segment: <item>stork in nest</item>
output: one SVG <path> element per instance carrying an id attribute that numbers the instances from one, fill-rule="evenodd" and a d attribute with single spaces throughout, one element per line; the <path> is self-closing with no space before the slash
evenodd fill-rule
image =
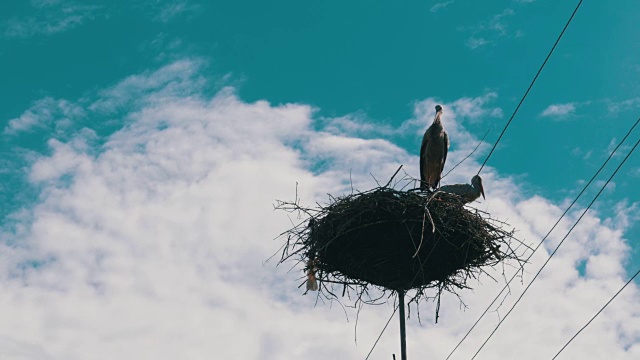
<path id="1" fill-rule="evenodd" d="M 471 184 L 457 184 L 447 185 L 440 187 L 440 190 L 446 192 L 459 195 L 464 199 L 465 203 L 469 203 L 474 201 L 481 196 L 486 199 L 485 196 L 481 177 L 479 175 L 475 175 L 471 180 Z"/>

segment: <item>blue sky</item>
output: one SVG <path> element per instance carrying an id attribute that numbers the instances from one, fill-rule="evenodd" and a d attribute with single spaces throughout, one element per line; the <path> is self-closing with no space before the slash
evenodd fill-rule
<path id="1" fill-rule="evenodd" d="M 293 195 L 296 181 L 308 202 L 344 191 L 351 172 L 361 190 L 373 185 L 369 173 L 382 180 L 392 174 L 400 163 L 410 175 L 418 177 L 418 144 L 436 103 L 445 105 L 444 125 L 452 140 L 448 169 L 467 154 L 488 129 L 487 144 L 452 175 L 449 182 L 465 182 L 478 169 L 578 1 L 522 0 L 485 2 L 480 6 L 460 1 L 408 1 L 392 4 L 351 1 L 209 2 L 190 0 L 84 1 L 34 0 L 0 3 L 0 109 L 2 246 L 5 251 L 0 275 L 6 304 L 15 305 L 16 323 L 29 312 L 31 324 L 12 334 L 8 327 L 0 332 L 0 342 L 25 358 L 82 359 L 108 337 L 133 353 L 148 342 L 174 344 L 175 356 L 206 356 L 208 344 L 197 336 L 180 338 L 168 329 L 126 339 L 114 320 L 130 317 L 126 309 L 151 308 L 133 319 L 137 330 L 156 326 L 154 316 L 168 312 L 176 323 L 222 333 L 220 326 L 201 324 L 197 319 L 233 318 L 262 339 L 239 355 L 226 348 L 235 358 L 277 358 L 315 349 L 310 337 L 327 339 L 332 332 L 351 334 L 352 329 L 337 312 L 313 306 L 296 292 L 296 276 L 258 264 L 278 248 L 270 239 L 288 227 L 286 216 L 269 211 L 274 200 Z M 614 3 L 585 1 L 487 165 L 485 183 L 487 198 L 477 207 L 505 216 L 529 243 L 536 243 L 640 115 L 640 34 L 637 30 L 638 1 L 622 0 Z M 561 339 L 615 291 L 615 285 L 640 266 L 638 212 L 640 161 L 634 154 L 604 193 L 581 231 L 579 226 L 555 270 L 573 276 L 544 279 L 547 293 L 566 293 L 566 332 L 555 333 L 550 321 L 540 329 Z M 442 354 L 495 293 L 492 284 L 464 298 L 475 309 L 450 313 L 451 327 L 438 328 L 414 324 L 413 349 L 425 336 L 437 336 L 446 345 L 415 350 L 430 354 Z M 266 329 L 242 323 L 242 311 L 228 304 L 259 294 L 268 300 L 253 316 L 296 324 L 297 313 L 324 324 L 324 330 L 311 329 L 296 336 L 300 349 Z M 631 360 L 637 350 L 638 328 L 614 334 L 593 332 L 593 337 L 610 339 L 605 348 Z M 360 359 L 368 346 L 332 338 L 318 356 L 331 356 L 333 350 Z M 367 345 L 376 335 L 386 311 L 370 311 L 371 327 L 361 335 Z M 92 323 L 104 329 L 79 346 L 59 331 L 82 334 Z M 262 219 L 260 229 L 247 229 L 230 209 Z M 104 318 L 79 321 L 105 301 L 111 304 Z M 529 333 L 534 358 L 545 357 L 554 347 L 540 350 L 541 339 Z M 237 295 L 219 299 L 215 288 L 190 292 L 210 282 Z M 34 310 L 48 296 L 54 304 L 52 314 Z M 597 180 L 605 180 L 625 153 L 616 156 Z M 176 321 L 184 304 L 192 304 L 195 311 Z M 619 309 L 619 319 L 638 315 L 637 304 L 625 313 Z M 392 330 L 382 348 L 396 349 Z M 584 207 L 599 188 L 593 187 L 579 204 Z M 638 303 L 636 288 L 628 291 L 628 304 Z M 170 353 L 149 351 L 145 358 L 165 358 Z M 622 150 L 627 151 L 640 134 L 637 129 Z M 177 274 L 189 274 L 197 278 L 187 285 Z M 523 314 L 521 319 L 545 317 L 539 314 Z M 230 238 L 256 246 L 230 244 Z M 584 298 L 599 299 L 581 308 Z M 555 244 L 565 233 L 557 232 L 552 239 Z M 617 324 L 615 315 L 602 328 Z M 160 262 L 152 262 L 147 253 L 156 254 Z M 544 257 L 531 264 L 533 273 Z M 258 282 L 249 272 L 260 272 Z M 248 181 L 257 174 L 266 179 Z M 457 309 L 455 298 L 448 308 Z"/>
<path id="2" fill-rule="evenodd" d="M 396 125 L 410 116 L 413 102 L 431 96 L 445 100 L 478 96 L 490 90 L 499 94 L 495 101 L 508 118 L 574 6 L 570 1 L 559 5 L 549 1 L 495 2 L 471 9 L 458 2 L 439 7 L 429 2 L 407 2 L 400 5 L 370 5 L 357 1 L 345 6 L 338 2 L 304 6 L 291 1 L 262 7 L 240 1 L 227 4 L 165 3 L 154 0 L 108 5 L 41 1 L 3 9 L 5 27 L 2 42 L 2 84 L 0 96 L 5 99 L 0 114 L 4 119 L 15 118 L 34 101 L 42 97 L 79 98 L 132 74 L 183 56 L 198 56 L 208 60 L 206 74 L 219 78 L 221 83 L 237 86 L 239 95 L 248 102 L 264 98 L 275 104 L 291 102 L 307 103 L 319 108 L 319 116 L 339 116 L 360 111 L 372 123 Z M 634 120 L 640 86 L 637 82 L 640 35 L 633 28 L 637 2 L 624 1 L 611 5 L 598 2 L 583 7 L 520 112 L 501 146 L 510 150 L 498 151 L 490 162 L 509 174 L 528 174 L 527 180 L 556 199 L 575 186 L 575 181 L 591 174 L 612 138 L 619 138 Z M 489 143 L 497 137 L 505 117 L 471 125 L 478 134 L 490 128 Z M 555 115 L 542 116 L 546 107 L 556 104 L 570 104 Z M 599 152 L 586 163 L 574 154 Z M 571 165 L 571 170 L 542 175 L 545 169 L 565 168 Z M 399 144 L 408 149 L 416 148 L 411 140 Z M 588 131 L 605 121 L 599 132 Z M 619 188 L 626 194 L 633 186 Z M 74 17 L 75 21 L 65 21 L 65 17 Z"/>

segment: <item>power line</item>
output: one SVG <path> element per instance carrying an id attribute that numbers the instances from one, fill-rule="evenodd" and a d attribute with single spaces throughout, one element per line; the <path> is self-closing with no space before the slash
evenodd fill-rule
<path id="1" fill-rule="evenodd" d="M 389 319 L 382 330 L 378 337 L 367 356 L 364 360 L 368 360 L 375 347 L 386 329 L 393 318 L 398 308 L 397 305 L 394 310 Z"/>
<path id="2" fill-rule="evenodd" d="M 499 327 L 506 319 L 529 289 L 542 271 L 553 257 L 559 248 L 561 246 L 572 231 L 577 225 L 586 213 L 595 202 L 600 195 L 622 166 L 640 143 L 640 138 L 636 143 L 609 178 L 587 207 L 573 225 L 551 254 L 519 297 L 507 313 L 499 322 L 491 333 L 474 355 L 471 360 L 475 359 L 475 358 L 495 333 Z"/>
<path id="3" fill-rule="evenodd" d="M 552 359 L 552 360 L 556 359 L 561 352 L 594 320 L 626 287 L 628 285 L 640 274 L 640 268 L 629 280 L 625 285 L 623 285 L 613 297 L 593 316 L 577 333 L 573 335 L 573 336 L 556 354 Z"/>
<path id="4" fill-rule="evenodd" d="M 477 174 L 479 175 L 482 170 L 489 159 L 521 106 L 549 59 L 581 5 L 584 0 L 580 0 L 548 54 L 533 79 L 514 111 L 510 118 L 497 139 L 487 157 L 486 157 Z M 515 277 L 515 273 L 514 275 L 507 284 L 496 297 L 468 332 L 447 357 L 448 360 L 450 357 L 465 339 L 499 297 Z M 586 189 L 587 187 L 593 180 L 593 177 L 578 196 L 552 228 L 548 234 L 543 239 L 536 249 L 534 250 L 529 258 L 533 255 L 538 248 L 560 221 Z M 604 166 L 604 164 L 598 171 L 594 177 L 601 171 Z"/>
<path id="5" fill-rule="evenodd" d="M 525 99 L 554 51 L 565 32 L 584 0 L 580 0 L 574 10 L 564 27 L 532 81 L 498 138 L 487 157 L 485 159 L 478 172 L 478 176 L 482 170 L 494 151 Z M 513 280 L 517 274 L 514 275 L 491 303 L 461 340 L 447 357 L 448 360 L 484 316 L 487 312 Z M 562 219 L 571 208 L 593 180 L 599 173 L 609 160 L 613 154 L 607 159 L 603 165 L 567 209 L 556 223 L 533 251 L 529 258 L 531 257 Z"/>
<path id="6" fill-rule="evenodd" d="M 484 140 L 489 132 L 491 131 L 489 130 L 487 130 L 487 131 L 482 138 L 478 143 L 471 153 L 470 153 L 464 158 L 459 162 L 444 175 L 440 178 L 443 179 L 456 168 L 467 159 L 477 150 Z"/>
<path id="7" fill-rule="evenodd" d="M 514 111 L 491 150 L 486 159 L 485 159 L 478 172 L 478 176 L 479 175 L 489 158 L 490 158 L 496 147 L 515 116 L 537 79 L 552 54 L 578 10 L 584 0 L 580 0 L 572 14 L 563 29 L 541 66 Z"/>
<path id="8" fill-rule="evenodd" d="M 590 185 L 596 178 L 614 155 L 618 149 L 625 141 L 635 128 L 640 122 L 640 117 L 638 119 L 618 144 L 612 151 L 608 157 L 571 203 L 548 232 L 542 239 L 527 258 L 524 262 L 528 262 L 546 240 L 551 233 L 557 226 L 564 217 L 579 199 Z M 448 360 L 464 341 L 503 293 L 506 290 L 517 275 L 515 272 L 512 277 L 483 312 L 464 336 L 446 358 Z"/>

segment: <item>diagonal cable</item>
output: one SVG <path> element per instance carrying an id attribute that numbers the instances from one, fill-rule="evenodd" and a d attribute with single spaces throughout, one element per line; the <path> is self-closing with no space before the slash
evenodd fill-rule
<path id="1" fill-rule="evenodd" d="M 585 185 L 580 192 L 555 223 L 552 227 L 533 250 L 524 262 L 528 262 L 546 240 L 551 233 L 579 199 L 604 168 L 620 147 L 640 122 L 640 118 L 639 118 L 629 130 L 624 137 L 613 150 L 605 161 L 593 176 Z M 455 347 L 449 354 L 445 360 L 448 360 L 464 341 L 499 298 L 508 287 L 518 274 L 516 272 L 497 295 L 480 316 Z"/>
<path id="2" fill-rule="evenodd" d="M 514 111 L 491 150 L 486 159 L 485 159 L 478 172 L 478 176 L 488 160 L 491 156 L 499 142 L 509 126 L 534 84 L 551 56 L 555 49 L 565 32 L 581 5 L 584 0 L 580 0 L 572 14 L 563 29 L 541 66 Z"/>
<path id="3" fill-rule="evenodd" d="M 555 360 L 566 347 L 597 317 L 630 283 L 640 274 L 640 270 L 638 270 L 622 287 L 591 319 L 575 334 L 573 336 L 556 354 L 551 360 Z"/>
<path id="4" fill-rule="evenodd" d="M 640 143 L 640 138 L 636 143 L 609 178 L 596 195 L 591 202 L 576 221 L 548 258 L 522 293 L 511 308 L 499 322 L 491 333 L 474 355 L 471 360 L 473 360 L 480 352 L 492 337 L 500 326 L 506 319 L 526 293 L 527 291 L 535 281 L 539 275 L 556 253 L 560 246 L 561 246 L 572 231 L 577 225 L 586 213 L 595 202 L 600 195 L 622 166 Z"/>

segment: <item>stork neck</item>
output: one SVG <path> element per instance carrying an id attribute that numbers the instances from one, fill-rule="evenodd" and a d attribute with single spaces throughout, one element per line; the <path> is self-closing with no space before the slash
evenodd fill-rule
<path id="1" fill-rule="evenodd" d="M 441 121 L 440 116 L 437 116 L 434 120 L 432 124 L 432 128 L 433 127 L 438 130 L 442 130 L 443 128 Z"/>

